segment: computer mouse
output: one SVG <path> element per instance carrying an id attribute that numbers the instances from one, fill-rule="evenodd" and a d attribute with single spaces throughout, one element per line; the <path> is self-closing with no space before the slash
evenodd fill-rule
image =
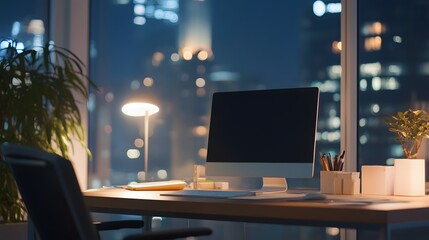
<path id="1" fill-rule="evenodd" d="M 307 200 L 323 200 L 327 198 L 326 195 L 323 194 L 319 192 L 309 192 L 304 195 L 304 199 Z"/>

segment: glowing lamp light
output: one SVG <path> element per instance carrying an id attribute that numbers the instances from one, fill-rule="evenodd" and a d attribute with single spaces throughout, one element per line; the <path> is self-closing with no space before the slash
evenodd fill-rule
<path id="1" fill-rule="evenodd" d="M 151 103 L 141 102 L 133 102 L 123 105 L 123 106 L 121 110 L 126 115 L 134 117 L 139 117 L 148 115 L 149 116 L 159 112 L 159 107 Z"/>

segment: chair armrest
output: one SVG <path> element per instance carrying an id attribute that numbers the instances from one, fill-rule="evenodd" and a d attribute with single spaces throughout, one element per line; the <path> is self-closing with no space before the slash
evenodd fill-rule
<path id="1" fill-rule="evenodd" d="M 115 221 L 97 222 L 93 222 L 93 224 L 97 230 L 98 231 L 110 230 L 114 230 L 126 228 L 142 228 L 144 225 L 144 221 L 140 220 L 118 220 L 120 221 Z"/>
<path id="2" fill-rule="evenodd" d="M 202 227 L 198 227 L 196 228 L 191 228 L 172 230 L 158 231 L 142 233 L 143 234 L 136 234 L 130 235 L 125 237 L 124 240 L 163 240 L 181 238 L 191 237 L 198 236 L 202 236 L 211 235 L 213 231 L 209 228 Z"/>

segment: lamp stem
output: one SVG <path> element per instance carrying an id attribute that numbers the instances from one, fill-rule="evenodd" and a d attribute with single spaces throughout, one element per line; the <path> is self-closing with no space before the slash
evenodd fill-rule
<path id="1" fill-rule="evenodd" d="M 145 177 L 145 181 L 148 181 L 149 177 L 148 168 L 148 157 L 149 139 L 149 111 L 146 111 L 144 122 L 144 133 L 145 137 L 144 144 L 145 148 L 144 155 L 144 167 Z"/>

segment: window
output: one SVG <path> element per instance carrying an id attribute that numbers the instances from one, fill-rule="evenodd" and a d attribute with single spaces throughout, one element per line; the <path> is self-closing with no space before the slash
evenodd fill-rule
<path id="1" fill-rule="evenodd" d="M 90 140 L 95 158 L 91 170 L 92 185 L 117 184 L 137 180 L 135 173 L 143 168 L 143 119 L 125 117 L 120 110 L 130 93 L 141 91 L 149 92 L 158 98 L 160 112 L 150 117 L 150 130 L 149 172 L 152 179 L 189 177 L 193 164 L 205 162 L 205 157 L 211 94 L 216 91 L 317 86 L 321 89 L 322 95 L 318 138 L 320 151 L 339 151 L 339 81 L 341 72 L 339 51 L 341 50 L 338 3 L 325 4 L 326 11 L 321 13 L 317 4 L 325 3 L 310 1 L 295 3 L 248 1 L 182 1 L 163 1 L 145 2 L 115 1 L 111 2 L 93 1 L 91 24 L 91 76 L 101 88 L 99 93 L 93 93 L 89 107 L 91 117 Z"/>
<path id="2" fill-rule="evenodd" d="M 149 180 L 176 179 L 191 179 L 194 164 L 205 163 L 211 96 L 213 92 L 220 91 L 318 86 L 321 90 L 317 152 L 340 152 L 340 79 L 341 75 L 340 58 L 341 45 L 340 36 L 340 16 L 341 6 L 340 2 L 304 1 L 233 1 L 219 0 L 185 1 L 171 0 L 143 1 L 116 0 L 112 1 L 91 1 L 90 77 L 100 86 L 100 92 L 92 92 L 88 108 L 90 113 L 89 142 L 94 157 L 89 170 L 89 186 L 116 185 L 139 180 L 136 172 L 143 171 L 144 139 L 144 118 L 132 118 L 122 114 L 121 108 L 131 94 L 143 92 L 156 96 L 160 111 L 149 118 Z M 321 167 L 316 159 L 315 179 L 288 180 L 289 185 L 319 187 L 318 177 Z M 314 232 L 325 232 L 325 229 L 315 228 Z M 338 236 L 334 229 L 329 234 Z"/>

